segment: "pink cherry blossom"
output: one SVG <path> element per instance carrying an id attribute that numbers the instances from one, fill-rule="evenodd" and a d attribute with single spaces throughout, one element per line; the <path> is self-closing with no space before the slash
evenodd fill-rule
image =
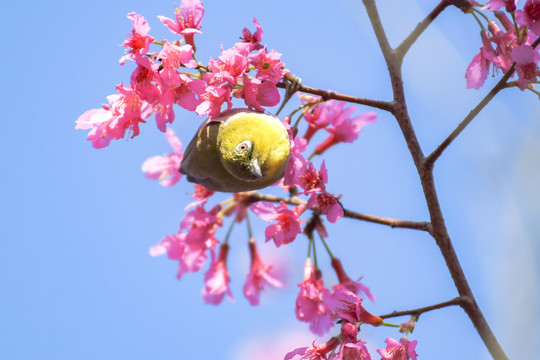
<path id="1" fill-rule="evenodd" d="M 259 50 L 261 47 L 260 43 L 262 40 L 263 33 L 262 28 L 260 24 L 255 17 L 252 20 L 256 27 L 255 33 L 252 33 L 249 29 L 245 28 L 242 30 L 243 35 L 241 38 L 242 42 L 236 43 L 234 48 L 238 50 L 245 51 L 249 53 L 254 50 Z"/>
<path id="2" fill-rule="evenodd" d="M 489 60 L 483 57 L 482 52 L 481 52 L 475 56 L 466 71 L 465 77 L 467 81 L 467 89 L 471 88 L 478 89 L 483 86 L 484 83 L 487 78 L 489 71 L 489 66 L 490 64 Z"/>
<path id="3" fill-rule="evenodd" d="M 312 162 L 306 160 L 300 157 L 298 161 L 302 161 L 302 167 L 295 169 L 294 184 L 301 187 L 304 191 L 305 194 L 312 194 L 325 191 L 326 189 L 325 185 L 327 182 L 327 172 L 324 160 L 322 162 L 320 171 L 316 170 Z"/>
<path id="4" fill-rule="evenodd" d="M 527 0 L 524 5 L 522 10 L 520 9 L 515 12 L 516 20 L 517 23 L 523 26 L 527 26 L 528 29 L 535 34 L 540 36 L 540 0 Z"/>
<path id="5" fill-rule="evenodd" d="M 334 114 L 333 115 L 332 125 L 326 129 L 331 135 L 315 148 L 315 153 L 320 155 L 325 152 L 328 148 L 341 142 L 352 142 L 358 138 L 360 132 L 365 125 L 376 122 L 378 116 L 373 112 L 368 112 L 351 118 L 352 113 L 356 110 L 356 106 L 351 106 L 345 109 L 345 102 L 337 102 L 333 109 Z"/>
<path id="6" fill-rule="evenodd" d="M 540 72 L 537 65 L 540 58 L 538 51 L 531 46 L 523 44 L 516 47 L 512 50 L 511 55 L 512 60 L 516 62 L 516 71 L 519 78 L 517 82 L 518 87 L 522 90 L 528 87 L 530 83 L 535 83 Z"/>
<path id="7" fill-rule="evenodd" d="M 362 299 L 356 294 L 341 286 L 336 288 L 332 295 L 326 298 L 325 301 L 333 320 L 337 320 L 341 319 L 353 323 L 366 323 L 375 326 L 379 326 L 384 321 L 379 317 L 374 315 L 365 310 L 362 304 Z"/>
<path id="8" fill-rule="evenodd" d="M 280 98 L 279 92 L 275 84 L 270 81 L 262 81 L 256 78 L 251 78 L 244 74 L 243 81 L 243 87 L 240 91 L 235 91 L 235 96 L 238 97 L 243 98 L 247 106 L 260 112 L 264 112 L 263 106 L 270 107 L 279 104 Z"/>
<path id="9" fill-rule="evenodd" d="M 364 294 L 373 302 L 375 301 L 375 297 L 371 293 L 368 287 L 362 284 L 359 280 L 355 281 L 351 280 L 349 276 L 346 273 L 341 262 L 338 258 L 334 257 L 331 261 L 332 266 L 336 272 L 340 285 L 333 286 L 335 290 L 337 286 L 343 286 L 348 290 L 358 295 L 362 293 Z"/>
<path id="10" fill-rule="evenodd" d="M 266 51 L 266 47 L 263 48 L 256 53 L 249 55 L 250 63 L 256 68 L 257 72 L 256 77 L 261 80 L 266 80 L 270 81 L 275 84 L 282 80 L 285 74 L 284 65 L 280 60 L 282 55 L 273 49 L 269 52 Z"/>
<path id="11" fill-rule="evenodd" d="M 299 360 L 327 360 L 327 354 L 331 353 L 340 343 L 339 338 L 337 337 L 333 337 L 326 342 L 320 345 L 315 345 L 314 341 L 311 348 L 307 347 L 298 348 L 288 353 L 284 358 L 284 360 L 291 360 L 297 356 L 300 356 Z"/>
<path id="12" fill-rule="evenodd" d="M 216 305 L 221 304 L 226 294 L 231 301 L 234 301 L 229 285 L 230 281 L 226 264 L 227 257 L 229 248 L 228 244 L 225 243 L 221 245 L 218 257 L 216 261 L 213 261 L 209 269 L 205 275 L 205 286 L 202 293 L 204 303 Z"/>
<path id="13" fill-rule="evenodd" d="M 331 359 L 334 360 L 371 360 L 371 357 L 365 345 L 364 341 L 358 340 L 360 341 L 344 343 L 341 348 L 339 352 L 336 356 Z"/>
<path id="14" fill-rule="evenodd" d="M 150 30 L 148 23 L 142 15 L 131 12 L 127 16 L 131 21 L 133 25 L 132 33 L 128 37 L 128 39 L 121 45 L 128 49 L 128 53 L 119 60 L 120 64 L 123 65 L 128 60 L 133 60 L 137 61 L 142 58 L 148 52 L 150 44 L 152 44 L 155 39 L 151 36 L 147 35 Z"/>
<path id="15" fill-rule="evenodd" d="M 215 193 L 215 191 L 208 189 L 203 186 L 198 184 L 194 184 L 194 191 L 192 196 L 196 201 L 191 203 L 186 206 L 184 210 L 187 210 L 193 207 L 202 206 L 206 203 L 209 198 Z"/>
<path id="16" fill-rule="evenodd" d="M 154 63 L 148 57 L 144 57 L 145 61 L 140 61 L 136 68 L 132 73 L 130 79 L 130 85 L 137 93 L 141 98 L 143 100 L 149 103 L 155 103 L 161 95 L 161 88 L 157 85 L 158 73 L 153 68 Z"/>
<path id="17" fill-rule="evenodd" d="M 124 137 L 127 129 L 133 138 L 139 134 L 139 124 L 152 113 L 152 106 L 141 98 L 132 88 L 121 85 L 116 86 L 119 93 L 108 97 L 109 105 L 103 105 L 103 109 L 93 109 L 86 112 L 80 116 L 76 122 L 76 129 L 91 129 L 88 135 L 88 140 L 91 141 L 95 148 L 103 148 L 110 144 L 111 139 L 119 139 Z"/>
<path id="18" fill-rule="evenodd" d="M 508 12 L 514 11 L 519 0 L 490 0 L 481 8 L 482 10 L 487 9 L 494 11 L 498 10 L 502 7 L 505 7 Z"/>
<path id="19" fill-rule="evenodd" d="M 232 103 L 230 97 L 231 91 L 230 87 L 208 86 L 205 90 L 205 92 L 200 95 L 201 103 L 197 106 L 195 111 L 199 115 L 207 115 L 211 118 L 218 118 L 221 112 L 222 103 L 227 102 L 228 104 L 227 110 L 230 110 L 232 107 Z"/>
<path id="20" fill-rule="evenodd" d="M 264 202 L 264 201 L 253 204 L 250 208 L 254 213 L 264 220 L 269 222 L 273 221 L 277 221 L 277 223 L 268 226 L 265 231 L 266 241 L 273 239 L 277 247 L 292 242 L 302 231 L 301 225 L 304 221 L 298 219 L 302 212 L 306 209 L 305 205 L 300 205 L 290 210 L 282 200 L 279 207 L 270 202 Z"/>
<path id="21" fill-rule="evenodd" d="M 396 340 L 388 337 L 385 341 L 388 346 L 384 349 L 378 349 L 377 352 L 382 356 L 382 360 L 407 360 L 411 359 L 416 360 L 418 355 L 416 354 L 415 349 L 417 342 L 416 340 L 412 341 L 408 341 L 406 338 L 402 338 L 399 342 Z"/>
<path id="22" fill-rule="evenodd" d="M 158 16 L 159 20 L 166 26 L 168 27 L 170 31 L 176 34 L 183 35 L 186 43 L 194 47 L 195 49 L 194 38 L 194 34 L 200 33 L 201 24 L 204 14 L 204 4 L 198 0 L 182 0 L 180 7 L 175 13 L 175 20 L 162 16 Z"/>
<path id="23" fill-rule="evenodd" d="M 310 330 L 317 335 L 321 336 L 329 330 L 333 324 L 330 316 L 330 312 L 326 304 L 326 300 L 330 295 L 330 291 L 325 288 L 320 272 L 316 270 L 309 257 L 306 261 L 304 269 L 304 281 L 299 286 L 300 290 L 296 302 L 296 317 L 301 321 L 310 323 Z"/>
<path id="24" fill-rule="evenodd" d="M 160 185 L 165 186 L 171 186 L 177 183 L 183 175 L 178 171 L 183 157 L 182 146 L 181 142 L 176 136 L 174 132 L 171 128 L 167 128 L 165 134 L 174 152 L 163 155 L 154 156 L 145 161 L 142 166 L 142 171 L 145 172 L 147 178 L 160 180 Z"/>
<path id="25" fill-rule="evenodd" d="M 259 305 L 260 294 L 264 287 L 265 283 L 277 287 L 284 287 L 283 283 L 269 274 L 271 266 L 265 267 L 262 262 L 258 253 L 254 239 L 250 239 L 249 246 L 251 258 L 251 266 L 243 290 L 245 296 L 249 301 L 251 305 Z"/>
<path id="26" fill-rule="evenodd" d="M 300 96 L 303 104 L 311 103 L 316 105 L 311 106 L 309 110 L 304 114 L 304 118 L 308 123 L 308 128 L 303 137 L 309 142 L 314 135 L 321 129 L 325 129 L 331 123 L 334 118 L 334 108 L 339 107 L 339 102 L 335 100 L 323 101 L 323 103 L 321 97 L 302 94 Z"/>
<path id="27" fill-rule="evenodd" d="M 308 208 L 312 208 L 317 207 L 321 213 L 326 214 L 329 222 L 334 223 L 345 215 L 342 207 L 339 203 L 339 198 L 325 191 L 317 193 L 313 193 L 307 203 Z"/>
<path id="28" fill-rule="evenodd" d="M 297 186 L 295 180 L 297 172 L 303 171 L 307 162 L 301 153 L 305 150 L 307 145 L 307 141 L 303 138 L 297 136 L 293 141 L 292 132 L 288 123 L 284 123 L 289 133 L 289 138 L 291 147 L 290 152 L 289 160 L 284 174 L 283 185 L 289 187 Z"/>

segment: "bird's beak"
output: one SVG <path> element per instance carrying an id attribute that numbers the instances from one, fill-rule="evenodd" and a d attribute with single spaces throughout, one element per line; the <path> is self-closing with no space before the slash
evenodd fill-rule
<path id="1" fill-rule="evenodd" d="M 257 159 L 253 159 L 251 162 L 252 168 L 251 172 L 253 176 L 253 180 L 256 180 L 262 177 L 263 176 L 258 162 Z"/>

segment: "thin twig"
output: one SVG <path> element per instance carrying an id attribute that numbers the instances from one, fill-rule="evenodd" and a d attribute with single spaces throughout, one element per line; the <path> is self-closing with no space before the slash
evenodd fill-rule
<path id="1" fill-rule="evenodd" d="M 402 228 L 426 231 L 430 232 L 430 223 L 424 221 L 420 222 L 404 220 L 382 217 L 374 215 L 358 213 L 344 208 L 344 217 L 388 226 L 392 228 Z M 305 205 L 308 203 L 297 196 L 286 198 L 269 194 L 265 194 L 253 191 L 244 193 L 244 195 L 251 199 L 247 202 L 256 201 L 261 201 L 280 202 L 282 201 L 287 204 L 296 206 L 301 205 Z"/>
<path id="2" fill-rule="evenodd" d="M 327 90 L 323 90 L 311 87 L 305 85 L 301 85 L 298 89 L 299 92 L 309 93 L 309 94 L 321 96 L 324 100 L 339 100 L 354 103 L 371 107 L 376 108 L 387 111 L 392 111 L 392 104 L 391 102 L 368 99 L 357 97 L 336 92 Z M 286 85 L 283 81 L 275 85 L 280 88 L 286 89 Z"/>
<path id="3" fill-rule="evenodd" d="M 454 298 L 454 299 L 444 302 L 424 307 L 416 309 L 399 311 L 394 311 L 391 313 L 383 315 L 379 315 L 380 318 L 384 319 L 403 316 L 413 315 L 418 318 L 423 313 L 451 306 L 460 305 L 463 303 L 462 299 L 459 297 Z"/>
<path id="4" fill-rule="evenodd" d="M 444 151 L 471 122 L 488 103 L 494 98 L 497 93 L 505 88 L 508 80 L 514 72 L 515 68 L 515 62 L 511 67 L 491 90 L 469 113 L 464 119 L 448 137 L 425 159 L 425 165 L 427 169 L 431 168 Z"/>
<path id="5" fill-rule="evenodd" d="M 419 37 L 428 27 L 439 14 L 447 8 L 451 4 L 446 0 L 442 0 L 427 16 L 423 21 L 421 21 L 409 35 L 395 50 L 395 51 L 402 60 L 410 48 L 416 41 Z"/>

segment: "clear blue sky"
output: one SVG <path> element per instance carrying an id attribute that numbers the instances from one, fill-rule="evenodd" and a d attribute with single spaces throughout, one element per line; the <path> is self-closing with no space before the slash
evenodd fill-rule
<path id="1" fill-rule="evenodd" d="M 115 141 L 108 148 L 96 151 L 86 139 L 86 131 L 74 131 L 76 117 L 89 109 L 99 107 L 120 82 L 128 83 L 131 66 L 117 66 L 124 50 L 119 46 L 132 27 L 126 16 L 131 10 L 146 16 L 156 39 L 174 38 L 155 16 L 173 16 L 174 1 L 4 2 L 0 5 L 0 28 L 4 45 L 1 98 L 4 127 L 0 139 L 3 175 L 0 204 L 0 359 L 254 359 L 308 345 L 315 337 L 294 317 L 294 302 L 307 248 L 303 237 L 275 252 L 272 244 L 263 245 L 264 223 L 258 222 L 255 229 L 263 258 L 282 257 L 289 264 L 290 280 L 284 290 L 263 293 L 260 307 L 251 307 L 241 294 L 248 265 L 245 229 L 236 228 L 231 246 L 230 267 L 235 304 L 202 305 L 203 273 L 188 274 L 180 281 L 175 280 L 176 264 L 164 257 L 150 258 L 147 249 L 178 228 L 192 186 L 184 182 L 167 189 L 145 178 L 139 167 L 147 157 L 171 151 L 151 119 L 136 139 Z M 445 153 L 436 167 L 437 185 L 449 230 L 471 285 L 492 328 L 511 358 L 524 358 L 540 351 L 539 281 L 540 151 L 539 102 L 533 95 L 511 89 L 495 100 Z M 283 54 L 285 65 L 307 85 L 375 99 L 390 99 L 388 76 L 363 8 L 353 0 L 335 1 L 276 1 L 271 4 L 242 1 L 207 1 L 202 35 L 197 36 L 198 59 L 205 62 L 236 42 L 244 26 L 253 29 L 252 16 L 262 24 L 265 43 Z M 433 239 L 424 234 L 345 219 L 328 227 L 332 251 L 341 258 L 351 277 L 361 276 L 379 300 L 367 308 L 376 314 L 419 307 L 451 299 L 457 295 Z M 479 29 L 472 18 L 450 8 L 412 49 L 403 67 L 410 112 L 425 153 L 435 148 L 488 90 L 465 90 L 464 70 L 480 46 Z M 427 220 L 428 215 L 417 175 L 394 119 L 379 111 L 379 122 L 366 128 L 356 143 L 331 150 L 326 156 L 330 191 L 342 193 L 345 206 L 356 211 L 409 220 Z M 420 359 L 489 359 L 488 354 L 465 314 L 456 307 L 423 315 L 411 339 L 417 339 Z M 430 0 L 382 2 L 380 11 L 394 45 L 430 10 Z M 179 108 L 173 129 L 186 145 L 201 119 Z M 387 336 L 400 337 L 395 330 L 363 328 L 362 337 L 368 341 L 374 359 Z M 320 260 L 329 286 L 336 281 L 321 250 Z"/>

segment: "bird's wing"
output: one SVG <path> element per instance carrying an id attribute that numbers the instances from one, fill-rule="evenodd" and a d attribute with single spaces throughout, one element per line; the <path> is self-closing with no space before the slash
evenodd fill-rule
<path id="1" fill-rule="evenodd" d="M 188 180 L 199 183 L 204 182 L 210 175 L 216 171 L 216 167 L 223 167 L 218 157 L 217 142 L 217 138 L 220 122 L 206 120 L 202 125 L 186 148 L 179 171 L 188 176 Z"/>

